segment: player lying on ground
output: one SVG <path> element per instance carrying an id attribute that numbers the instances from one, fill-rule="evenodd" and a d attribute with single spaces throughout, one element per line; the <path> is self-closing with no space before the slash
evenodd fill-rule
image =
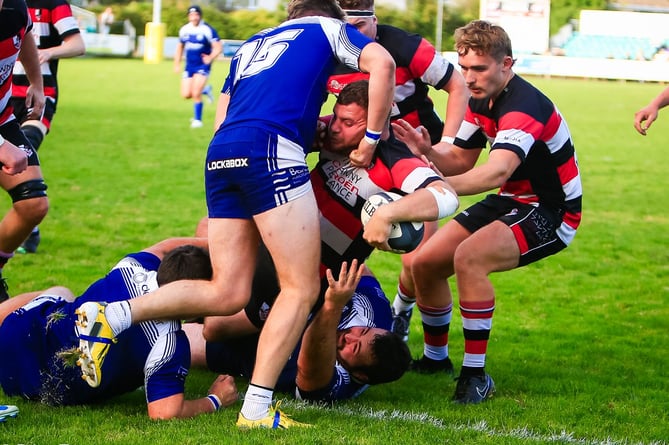
<path id="1" fill-rule="evenodd" d="M 390 304 L 376 278 L 366 269 L 354 260 L 350 270 L 344 262 L 337 281 L 331 273 L 327 276 L 328 284 L 323 305 L 313 316 L 298 346 L 281 373 L 276 390 L 295 394 L 299 399 L 329 402 L 355 398 L 371 385 L 385 383 L 399 379 L 407 369 L 411 360 L 410 351 L 402 339 L 390 331 L 392 319 Z M 251 301 L 243 311 L 233 316 L 207 317 L 206 324 L 210 341 L 205 341 L 202 324 L 188 323 L 182 326 L 190 341 L 194 367 L 200 365 L 216 372 L 247 377 L 251 375 L 254 367 L 258 335 L 278 293 L 278 284 L 273 264 L 267 250 L 261 246 L 254 282 Z"/>
<path id="2" fill-rule="evenodd" d="M 184 384 L 190 365 L 190 351 L 188 341 L 178 321 L 147 321 L 132 327 L 117 337 L 102 367 L 102 373 L 105 377 L 99 386 L 92 388 L 85 380 L 94 377 L 87 375 L 84 380 L 77 364 L 79 341 L 72 326 L 77 319 L 76 308 L 86 301 L 108 302 L 136 297 L 176 279 L 208 279 L 211 275 L 210 257 L 205 249 L 207 240 L 191 238 L 175 238 L 166 240 L 137 253 L 128 254 L 104 277 L 92 284 L 80 297 L 76 298 L 69 289 L 60 286 L 16 296 L 0 304 L 0 356 L 14 358 L 0 361 L 0 383 L 5 394 L 52 405 L 67 405 L 99 402 L 144 386 L 146 393 L 148 413 L 152 419 L 184 418 L 215 411 L 221 407 L 229 406 L 239 399 L 232 376 L 220 375 L 215 379 L 206 397 L 190 400 L 184 399 Z M 89 332 L 96 332 L 95 326 L 90 326 Z"/>

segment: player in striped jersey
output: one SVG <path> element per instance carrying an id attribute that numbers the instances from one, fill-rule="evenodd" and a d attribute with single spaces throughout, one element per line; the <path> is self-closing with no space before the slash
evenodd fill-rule
<path id="1" fill-rule="evenodd" d="M 418 132 L 405 121 L 393 125 L 399 138 L 405 141 L 419 154 L 423 154 L 439 168 L 459 195 L 472 195 L 500 188 L 499 192 L 491 195 L 457 215 L 415 252 L 411 266 L 417 300 L 424 327 L 424 362 L 451 363 L 448 354 L 448 332 L 451 318 L 452 298 L 447 278 L 455 274 L 465 341 L 464 359 L 454 398 L 458 403 L 479 403 L 493 395 L 494 383 L 485 370 L 485 361 L 496 298 L 488 274 L 521 267 L 560 251 L 569 245 L 581 220 L 582 186 L 574 146 L 566 122 L 556 107 L 544 94 L 512 71 L 514 61 L 509 37 L 502 28 L 484 21 L 474 21 L 455 32 L 459 64 L 468 87 L 472 94 L 465 117 L 453 144 L 440 143 L 433 147 L 426 129 Z M 487 162 L 475 166 L 479 156 L 489 142 L 491 149 Z"/>
<path id="2" fill-rule="evenodd" d="M 30 116 L 35 119 L 43 113 L 45 102 L 43 85 L 35 40 L 29 35 L 33 25 L 24 0 L 0 0 L 0 159 L 3 164 L 0 174 L 0 185 L 9 195 L 12 200 L 12 208 L 5 214 L 0 223 L 0 302 L 8 298 L 7 285 L 2 276 L 2 270 L 15 251 L 28 236 L 34 227 L 44 218 L 48 210 L 47 188 L 44 182 L 37 153 L 30 145 L 13 113 L 13 108 L 10 102 L 12 86 L 12 72 L 17 59 L 21 61 L 31 82 L 26 99 L 26 105 L 32 109 Z"/>
<path id="3" fill-rule="evenodd" d="M 118 337 L 117 342 L 109 353 L 102 369 L 105 376 L 104 382 L 94 389 L 82 379 L 81 372 L 75 364 L 79 342 L 72 327 L 77 317 L 75 310 L 85 301 L 113 301 L 117 299 L 133 298 L 156 289 L 160 285 L 178 279 L 208 279 L 212 276 L 210 260 L 205 248 L 207 239 L 185 238 L 168 239 L 137 253 L 129 254 L 116 264 L 107 275 L 94 283 L 76 299 L 69 289 L 59 286 L 42 291 L 22 294 L 0 304 L 0 369 L 0 383 L 5 394 L 52 405 L 67 405 L 99 402 L 144 386 L 146 393 L 148 415 L 154 419 L 190 417 L 236 403 L 237 393 L 233 377 L 220 375 L 211 386 L 210 396 L 192 400 L 184 400 L 184 386 L 190 365 L 190 351 L 188 342 L 177 321 L 147 321 L 131 328 Z"/>
<path id="4" fill-rule="evenodd" d="M 27 5 L 33 24 L 32 36 L 37 44 L 40 67 L 42 75 L 46 100 L 44 111 L 40 116 L 33 116 L 29 114 L 29 108 L 26 104 L 26 99 L 30 83 L 22 64 L 18 61 L 14 68 L 12 94 L 11 102 L 14 109 L 14 114 L 21 124 L 21 129 L 30 142 L 34 150 L 38 151 L 45 136 L 49 131 L 56 109 L 58 94 L 57 73 L 59 60 L 83 55 L 85 51 L 85 45 L 76 20 L 73 16 L 70 5 L 64 0 L 28 0 Z M 25 253 L 35 253 L 41 239 L 39 229 L 37 225 L 18 251 Z"/>
<path id="5" fill-rule="evenodd" d="M 452 141 L 463 119 L 469 94 L 461 74 L 426 39 L 417 34 L 407 32 L 394 26 L 379 24 L 374 10 L 375 4 L 374 0 L 340 0 L 340 4 L 347 14 L 348 22 L 388 50 L 396 64 L 396 83 L 391 120 L 403 118 L 415 127 L 421 125 L 427 129 L 434 145 L 441 140 Z M 413 253 L 402 254 L 402 269 L 400 273 L 393 308 L 394 315 L 393 330 L 408 341 L 409 333 L 409 324 L 415 298 L 402 283 L 409 280 L 407 266 Z M 348 83 L 364 78 L 365 74 L 352 71 L 344 66 L 339 66 L 328 82 L 328 92 L 336 94 Z M 434 109 L 434 104 L 429 95 L 429 87 L 448 93 L 444 122 Z M 439 228 L 437 222 L 425 222 L 425 240 Z"/>

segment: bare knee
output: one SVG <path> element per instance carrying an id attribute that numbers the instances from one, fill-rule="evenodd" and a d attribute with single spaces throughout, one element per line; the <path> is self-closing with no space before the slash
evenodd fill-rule
<path id="1" fill-rule="evenodd" d="M 48 212 L 49 206 L 48 197 L 40 197 L 38 198 L 33 198 L 15 202 L 13 206 L 20 218 L 28 224 L 34 226 L 38 225 L 41 222 Z"/>

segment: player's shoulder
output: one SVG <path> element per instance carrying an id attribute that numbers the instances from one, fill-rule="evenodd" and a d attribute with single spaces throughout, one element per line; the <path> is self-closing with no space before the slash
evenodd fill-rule
<path id="1" fill-rule="evenodd" d="M 55 9 L 56 7 L 66 5 L 69 9 L 70 7 L 69 3 L 65 0 L 29 0 L 26 2 L 29 9 L 36 10 L 40 9 L 51 10 Z"/>

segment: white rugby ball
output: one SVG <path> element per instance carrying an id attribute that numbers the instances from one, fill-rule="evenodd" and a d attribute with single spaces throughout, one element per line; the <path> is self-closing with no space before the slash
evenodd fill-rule
<path id="1" fill-rule="evenodd" d="M 391 230 L 388 241 L 389 246 L 397 253 L 406 253 L 413 250 L 419 245 L 422 240 L 424 232 L 424 222 L 415 222 L 407 221 L 392 224 Z M 361 219 L 363 226 L 369 221 L 374 213 L 380 206 L 397 200 L 403 197 L 397 193 L 387 192 L 379 192 L 370 196 L 364 204 L 361 213 Z"/>

